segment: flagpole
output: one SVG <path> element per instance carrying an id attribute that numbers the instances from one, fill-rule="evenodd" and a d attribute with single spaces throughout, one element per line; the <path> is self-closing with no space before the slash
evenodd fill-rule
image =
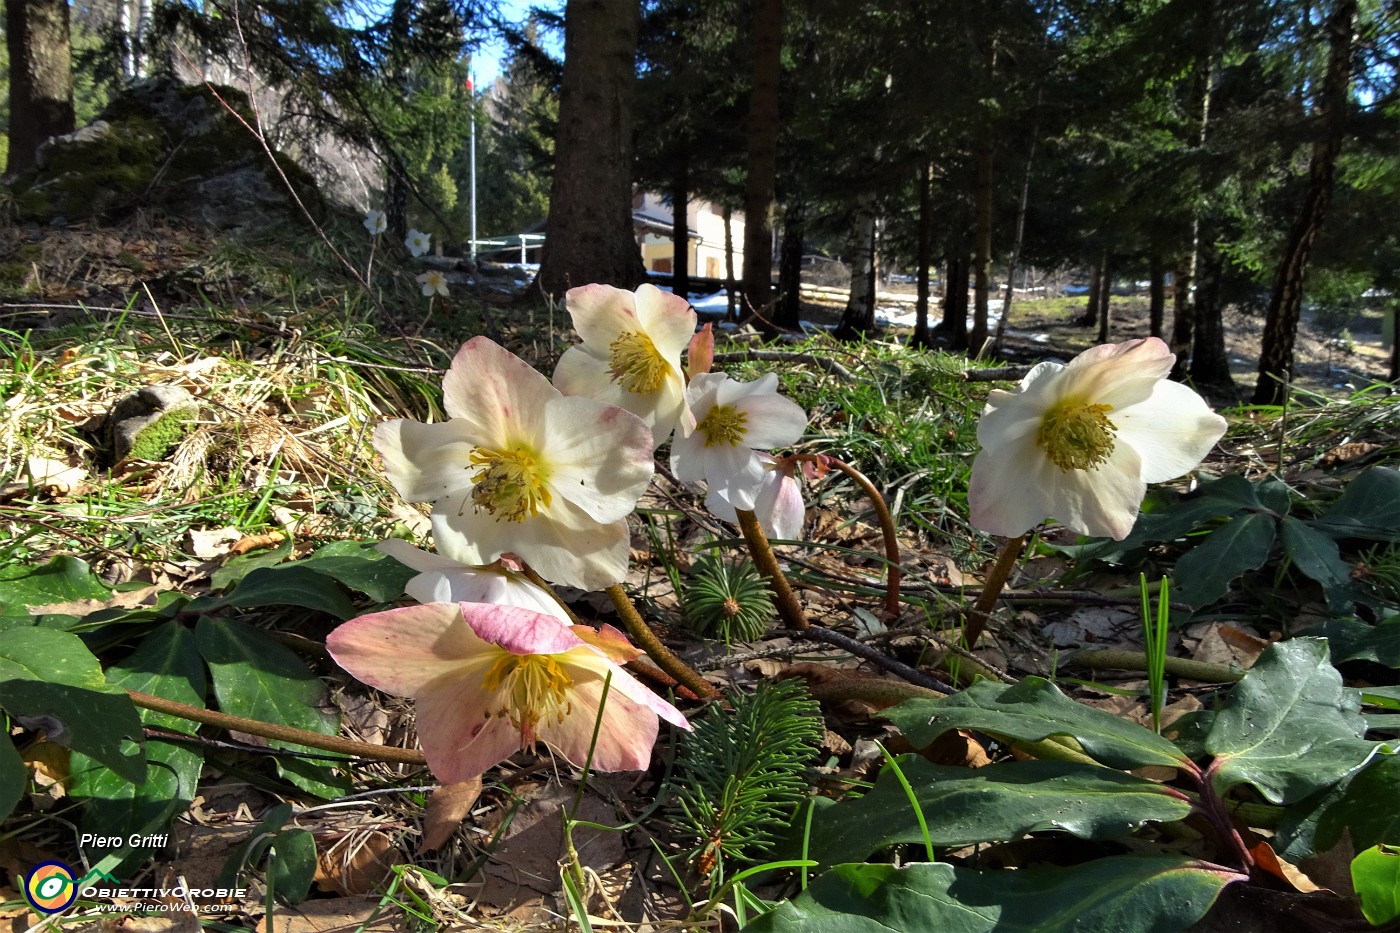
<path id="1" fill-rule="evenodd" d="M 474 264 L 476 259 L 477 249 L 477 211 L 476 156 L 476 130 L 477 114 L 476 97 L 474 83 L 474 73 L 469 76 L 468 86 L 472 99 L 470 137 L 470 199 L 471 203 L 470 222 L 470 234 L 471 238 L 470 251 L 471 258 Z"/>

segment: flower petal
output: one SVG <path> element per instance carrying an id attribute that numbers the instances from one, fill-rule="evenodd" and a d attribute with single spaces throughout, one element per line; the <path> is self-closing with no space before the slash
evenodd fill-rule
<path id="1" fill-rule="evenodd" d="M 1060 396 L 1075 395 L 1120 409 L 1149 398 L 1158 382 L 1169 374 L 1176 358 L 1160 338 L 1150 337 L 1117 344 L 1109 344 L 1093 347 L 1074 358 L 1063 371 L 1064 386 Z"/>
<path id="2" fill-rule="evenodd" d="M 789 446 L 797 442 L 805 431 L 808 423 L 807 413 L 798 404 L 787 398 L 776 394 L 751 394 L 737 403 L 737 407 L 748 415 L 747 430 L 742 443 L 752 448 L 767 449 Z"/>
<path id="3" fill-rule="evenodd" d="M 444 784 L 460 782 L 477 776 L 521 749 L 521 735 L 508 716 L 495 715 L 504 704 L 491 702 L 497 695 L 484 690 L 484 679 L 489 665 L 481 665 L 466 676 L 443 678 L 429 685 L 416 697 L 415 718 L 420 745 L 435 777 Z"/>
<path id="4" fill-rule="evenodd" d="M 461 611 L 464 621 L 479 638 L 517 655 L 544 654 L 559 654 L 583 647 L 587 644 L 572 630 L 572 625 L 551 615 L 513 606 L 482 604 L 462 604 Z"/>
<path id="5" fill-rule="evenodd" d="M 655 472 L 651 432 L 640 418 L 620 408 L 581 397 L 561 396 L 547 403 L 543 412 L 545 444 L 550 472 L 548 482 L 551 492 L 573 503 L 597 521 L 607 523 L 622 519 L 631 512 Z"/>
<path id="6" fill-rule="evenodd" d="M 1136 451 L 1126 444 L 1117 444 L 1106 462 L 1096 469 L 1063 471 L 1047 461 L 1043 461 L 1038 471 L 1042 477 L 1051 476 L 1055 484 L 1053 516 L 1070 529 L 1085 535 L 1110 537 L 1119 540 L 1127 536 L 1134 524 L 1147 486 L 1140 478 L 1143 464 Z"/>
<path id="7" fill-rule="evenodd" d="M 434 603 L 406 607 L 365 615 L 344 623 L 328 634 L 326 648 L 338 664 L 358 679 L 385 692 L 406 696 L 414 695 L 435 678 L 457 674 L 472 655 L 481 651 L 483 643 L 463 621 L 461 609 L 457 603 Z"/>
<path id="8" fill-rule="evenodd" d="M 397 419 L 379 424 L 372 434 L 373 445 L 380 455 L 388 478 L 403 498 L 410 502 L 434 501 L 469 485 L 470 456 L 476 445 L 471 437 L 465 436 L 469 426 L 456 420 L 426 425 L 409 419 Z"/>
<path id="9" fill-rule="evenodd" d="M 635 298 L 632 292 L 603 284 L 593 284 L 569 289 L 565 295 L 565 306 L 572 318 L 575 330 L 583 341 L 597 352 L 607 352 L 613 341 L 625 331 L 638 330 L 640 326 L 635 307 Z"/>
<path id="10" fill-rule="evenodd" d="M 1163 482 L 1185 474 L 1196 467 L 1227 430 L 1225 418 L 1213 412 L 1202 398 L 1187 386 L 1165 380 L 1158 383 L 1150 398 L 1142 402 L 1111 413 L 1109 417 L 1117 428 L 1117 440 L 1132 447 L 1140 456 L 1142 463 L 1142 480 L 1148 483 Z"/>
<path id="11" fill-rule="evenodd" d="M 520 522 L 498 521 L 486 511 L 477 512 L 467 493 L 439 501 L 432 516 L 435 540 L 445 549 L 471 563 L 486 564 L 509 552 L 516 553 L 544 578 L 553 583 L 595 590 L 620 582 L 626 575 L 629 540 L 625 520 L 600 524 L 567 500 L 557 499 L 550 507 L 547 521 L 542 515 Z"/>
<path id="12" fill-rule="evenodd" d="M 1053 505 L 1049 490 L 1038 489 L 1029 482 L 1028 465 L 1037 460 L 1048 464 L 1033 443 L 1023 440 L 1019 444 L 1005 446 L 995 451 L 985 449 L 978 454 L 974 462 L 968 493 L 971 524 L 985 532 L 1010 537 L 1018 536 L 1040 523 L 1049 515 Z"/>
<path id="13" fill-rule="evenodd" d="M 686 350 L 696 332 L 698 317 L 686 300 L 649 284 L 643 284 L 636 291 L 634 298 L 635 313 L 640 324 L 661 356 L 670 363 L 678 366 L 682 352 Z"/>
<path id="14" fill-rule="evenodd" d="M 669 366 L 664 384 L 657 391 L 643 394 L 632 393 L 614 381 L 608 362 L 599 358 L 583 345 L 567 349 L 556 366 L 553 379 L 554 385 L 567 396 L 581 396 L 621 408 L 638 416 L 653 432 L 653 449 L 664 443 L 685 413 L 685 385 L 679 368 Z"/>
<path id="15" fill-rule="evenodd" d="M 493 450 L 523 442 L 539 449 L 542 440 L 537 422 L 544 405 L 561 395 L 543 375 L 517 356 L 485 337 L 475 337 L 463 345 L 455 356 L 443 383 L 445 410 L 452 419 L 461 422 L 460 435 Z"/>

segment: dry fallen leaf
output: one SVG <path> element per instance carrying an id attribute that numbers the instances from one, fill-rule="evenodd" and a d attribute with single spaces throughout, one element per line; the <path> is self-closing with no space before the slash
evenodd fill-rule
<path id="1" fill-rule="evenodd" d="M 440 786 L 433 792 L 428 801 L 424 818 L 422 852 L 433 852 L 447 842 L 470 813 L 481 793 L 482 782 L 479 776 L 466 781 Z"/>
<path id="2" fill-rule="evenodd" d="M 277 530 L 265 534 L 253 535 L 245 535 L 237 540 L 228 550 L 229 554 L 235 556 L 245 554 L 253 550 L 276 546 L 285 540 L 285 535 Z"/>
<path id="3" fill-rule="evenodd" d="M 161 588 L 153 585 L 129 591 L 117 593 L 106 599 L 87 598 L 29 607 L 30 615 L 60 614 L 81 617 L 100 610 L 115 608 L 131 609 L 154 605 Z"/>
<path id="4" fill-rule="evenodd" d="M 232 546 L 245 536 L 237 529 L 230 526 L 214 529 L 190 529 L 186 535 L 186 549 L 189 554 L 202 560 L 208 560 L 223 556 L 231 551 Z"/>
<path id="5" fill-rule="evenodd" d="M 380 831 L 375 830 L 368 832 L 356 832 L 346 835 L 325 851 L 318 853 L 315 882 L 319 890 L 338 893 L 344 896 L 366 896 L 383 891 L 387 885 L 394 866 L 404 863 L 405 857 L 394 847 L 391 837 Z"/>

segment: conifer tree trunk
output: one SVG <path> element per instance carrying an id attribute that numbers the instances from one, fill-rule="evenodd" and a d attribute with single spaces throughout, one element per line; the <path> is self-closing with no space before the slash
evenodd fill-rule
<path id="1" fill-rule="evenodd" d="M 772 254 L 772 228 L 770 215 L 775 200 L 779 117 L 779 84 L 782 38 L 782 0 L 757 0 L 754 15 L 754 54 L 747 128 L 748 152 L 744 207 L 745 211 L 743 276 L 744 294 L 748 310 L 764 313 L 771 302 Z"/>
<path id="2" fill-rule="evenodd" d="M 915 329 L 912 338 L 912 347 L 926 348 L 932 345 L 928 320 L 930 291 L 929 270 L 932 260 L 932 230 L 933 226 L 931 188 L 932 175 L 931 166 L 927 161 L 920 164 L 917 263 L 917 288 Z"/>
<path id="3" fill-rule="evenodd" d="M 1149 258 L 1149 336 L 1162 338 L 1165 315 L 1165 265 L 1160 252 L 1154 249 Z"/>
<path id="4" fill-rule="evenodd" d="M 672 237 L 673 243 L 672 292 L 682 298 L 688 298 L 690 286 L 689 275 L 689 238 L 688 215 L 689 187 L 689 148 L 682 142 L 677 148 L 672 189 Z"/>
<path id="5" fill-rule="evenodd" d="M 727 299 L 726 320 L 731 322 L 737 320 L 738 305 L 737 300 L 738 285 L 736 279 L 736 274 L 733 231 L 732 224 L 733 210 L 727 203 L 723 208 L 723 215 L 725 250 L 725 277 Z"/>
<path id="6" fill-rule="evenodd" d="M 38 146 L 52 136 L 72 132 L 75 127 L 71 57 L 69 8 L 67 0 L 5 0 L 6 36 L 10 67 L 9 149 L 6 173 L 16 173 L 34 165 Z"/>
<path id="7" fill-rule="evenodd" d="M 857 198 L 850 248 L 851 258 L 850 285 L 848 301 L 841 321 L 834 334 L 839 340 L 857 339 L 874 330 L 874 277 L 875 207 L 873 194 L 864 191 Z"/>
<path id="8" fill-rule="evenodd" d="M 805 243 L 806 209 L 803 203 L 795 199 L 785 207 L 783 223 L 783 235 L 780 256 L 780 295 L 774 322 L 778 327 L 795 331 L 800 329 L 801 323 L 800 281 Z"/>
<path id="9" fill-rule="evenodd" d="M 1102 255 L 1092 269 L 1086 305 L 1083 313 L 1076 321 L 1077 325 L 1087 327 L 1096 325 L 1099 314 L 1100 298 L 1106 273 L 1107 261 L 1107 255 Z"/>
<path id="10" fill-rule="evenodd" d="M 1099 305 L 1096 316 L 1098 324 L 1097 339 L 1099 344 L 1105 344 L 1109 341 L 1110 321 L 1110 308 L 1112 289 L 1112 284 L 1114 279 L 1112 267 L 1106 257 L 1102 267 L 1102 279 L 1099 292 Z"/>
<path id="11" fill-rule="evenodd" d="M 555 165 L 538 284 L 554 298 L 573 287 L 596 282 L 631 289 L 647 278 L 633 230 L 631 214 L 633 92 L 640 9 L 636 0 L 568 0 L 566 7 L 564 68 L 560 96 Z"/>
<path id="12" fill-rule="evenodd" d="M 968 313 L 968 287 L 969 262 L 965 252 L 961 251 L 948 258 L 942 321 L 934 328 L 934 332 L 946 341 L 950 350 L 965 351 L 968 347 L 967 317 Z"/>
<path id="13" fill-rule="evenodd" d="M 1309 167 L 1309 182 L 1302 209 L 1289 234 L 1276 278 L 1266 320 L 1259 362 L 1259 375 L 1252 401 L 1255 405 L 1282 404 L 1286 396 L 1286 381 L 1292 378 L 1294 342 L 1303 298 L 1303 284 L 1310 253 L 1318 235 L 1330 200 L 1338 158 L 1344 134 L 1351 69 L 1354 27 L 1358 5 L 1357 0 L 1337 0 L 1325 26 L 1329 37 L 1328 63 L 1318 113 L 1324 130 L 1313 146 Z"/>
<path id="14" fill-rule="evenodd" d="M 1193 381 L 1199 384 L 1228 388 L 1233 386 L 1224 340 L 1222 290 L 1223 258 L 1212 243 L 1202 249 L 1199 263 L 1195 307 L 1195 332 L 1189 372 Z"/>
<path id="15" fill-rule="evenodd" d="M 975 354 L 980 354 L 988 337 L 991 257 L 993 190 L 993 168 L 994 146 L 990 117 L 986 117 L 984 125 L 979 132 L 975 197 L 975 236 L 973 325 L 969 337 L 969 348 Z"/>

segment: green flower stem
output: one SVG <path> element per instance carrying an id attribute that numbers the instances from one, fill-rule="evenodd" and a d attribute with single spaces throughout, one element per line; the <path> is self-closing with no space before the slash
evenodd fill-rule
<path id="1" fill-rule="evenodd" d="M 990 618 L 990 614 L 1021 554 L 1027 534 L 1014 538 L 1007 538 L 986 577 L 979 597 L 970 613 L 964 636 L 964 643 L 969 650 L 975 647 Z"/>
<path id="2" fill-rule="evenodd" d="M 866 476 L 854 467 L 835 457 L 825 456 L 826 461 L 854 481 L 867 495 L 877 515 L 883 534 L 887 564 L 886 595 L 885 612 L 892 619 L 898 616 L 900 589 L 902 574 L 897 536 L 896 525 L 882 494 Z"/>
<path id="3" fill-rule="evenodd" d="M 1066 663 L 1076 666 L 1099 670 L 1109 669 L 1116 670 L 1146 671 L 1148 662 L 1145 652 L 1111 649 L 1087 649 L 1074 653 Z M 1245 674 L 1226 666 L 1168 656 L 1165 660 L 1165 672 L 1176 676 L 1207 683 L 1239 682 Z"/>
<path id="4" fill-rule="evenodd" d="M 740 526 L 756 566 L 766 579 L 773 593 L 776 606 L 780 615 L 788 626 L 795 629 L 807 629 L 809 623 L 801 606 L 780 566 L 755 514 L 751 510 L 736 510 Z"/>
<path id="5" fill-rule="evenodd" d="M 386 762 L 416 765 L 426 764 L 423 754 L 417 750 L 370 744 L 285 726 L 253 720 L 217 711 L 201 708 L 128 689 L 132 701 L 139 707 L 227 730 L 236 731 L 304 746 Z"/>
<path id="6" fill-rule="evenodd" d="M 698 697 L 705 699 L 716 699 L 720 697 L 719 691 L 698 673 L 663 645 L 641 616 L 621 585 L 613 584 L 606 590 L 625 627 L 635 642 L 645 650 L 661 669 L 692 691 Z"/>

